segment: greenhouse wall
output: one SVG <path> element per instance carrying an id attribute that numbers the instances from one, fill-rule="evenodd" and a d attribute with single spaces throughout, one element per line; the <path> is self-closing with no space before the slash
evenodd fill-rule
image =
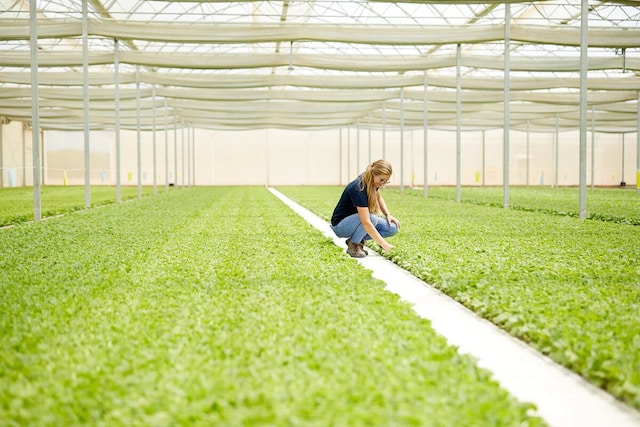
<path id="1" fill-rule="evenodd" d="M 32 133 L 30 129 L 25 129 L 23 123 L 14 121 L 0 125 L 2 135 L 0 139 L 1 143 L 0 166 L 2 174 L 1 183 L 2 187 L 16 187 L 28 185 L 32 185 L 33 181 L 33 177 L 32 168 L 33 164 Z"/>
<path id="2" fill-rule="evenodd" d="M 422 186 L 425 180 L 424 157 L 424 136 L 422 130 L 385 131 L 353 128 L 306 131 L 268 129 L 241 131 L 220 131 L 187 128 L 153 132 L 120 131 L 120 184 L 125 185 L 153 185 L 155 172 L 155 183 L 161 186 L 168 182 L 174 185 L 334 185 L 346 183 L 364 169 L 369 162 L 385 157 L 395 166 L 392 184 L 408 186 Z M 579 184 L 579 131 L 541 133 L 510 131 L 510 164 L 509 183 L 513 185 L 574 186 Z M 636 134 L 587 133 L 587 185 L 605 186 L 636 185 Z M 460 180 L 462 185 L 501 185 L 503 181 L 503 130 L 460 132 Z M 83 132 L 44 131 L 41 140 L 42 181 L 47 185 L 82 185 L 84 181 L 84 151 Z M 3 187 L 32 185 L 33 176 L 32 132 L 17 121 L 2 125 L 2 151 L 0 161 Z M 457 185 L 457 134 L 450 130 L 429 130 L 428 137 L 426 180 L 428 185 Z M 91 185 L 116 185 L 118 171 L 116 135 L 113 131 L 93 131 L 90 135 Z"/>

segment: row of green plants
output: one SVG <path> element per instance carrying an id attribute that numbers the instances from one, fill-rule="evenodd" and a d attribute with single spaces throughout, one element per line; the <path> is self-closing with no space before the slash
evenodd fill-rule
<path id="1" fill-rule="evenodd" d="M 543 187 L 527 187 L 515 186 L 508 189 L 509 205 L 511 209 L 532 211 L 566 216 L 579 217 L 579 187 L 561 187 L 557 188 Z M 590 188 L 586 189 L 587 213 L 587 218 L 615 222 L 625 224 L 640 225 L 640 195 L 633 186 L 625 189 L 613 188 Z M 460 198 L 461 202 L 500 207 L 504 207 L 504 187 L 480 186 L 472 186 L 460 188 Z M 427 192 L 428 197 L 456 200 L 457 196 L 457 187 L 428 187 Z M 409 193 L 424 195 L 424 190 L 410 189 Z"/>
<path id="2" fill-rule="evenodd" d="M 397 248 L 383 255 L 509 332 L 628 404 L 640 409 L 640 251 L 640 227 L 600 220 L 582 220 L 569 216 L 494 207 L 484 204 L 462 203 L 439 198 L 423 197 L 417 193 L 387 189 L 383 195 L 392 212 L 402 223 L 401 232 L 392 239 Z M 281 191 L 328 221 L 342 188 L 336 187 L 281 187 Z"/>
<path id="3" fill-rule="evenodd" d="M 264 188 L 255 187 L 198 187 L 35 222 L 21 224 L 0 230 L 0 417 L 3 425 L 124 425 L 128 426 L 221 425 L 292 425 L 541 426 L 532 404 L 517 401 L 494 381 L 490 373 L 478 367 L 472 357 L 460 354 L 395 295 L 385 291 L 383 284 Z"/>
<path id="4" fill-rule="evenodd" d="M 0 188 L 0 227 L 34 220 L 34 195 L 32 187 Z M 41 186 L 41 211 L 42 217 L 48 217 L 85 209 L 85 186 Z M 91 206 L 95 207 L 116 202 L 116 188 L 109 186 L 91 186 Z M 138 197 L 138 187 L 124 186 L 121 189 L 121 200 L 128 200 Z M 147 196 L 153 193 L 153 187 L 142 187 L 142 195 Z"/>

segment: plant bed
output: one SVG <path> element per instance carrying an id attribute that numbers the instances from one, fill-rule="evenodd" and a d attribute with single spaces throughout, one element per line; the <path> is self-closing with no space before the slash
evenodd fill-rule
<path id="1" fill-rule="evenodd" d="M 10 225 L 33 220 L 34 216 L 33 199 L 33 187 L 17 187 L 0 189 L 0 226 Z M 41 191 L 41 211 L 43 218 L 71 212 L 84 209 L 84 186 L 42 186 Z M 116 187 L 104 186 L 92 186 L 91 191 L 91 203 L 92 207 L 116 202 Z M 121 196 L 122 200 L 137 198 L 137 187 L 121 187 Z M 143 196 L 151 195 L 152 187 L 143 187 Z"/>
<path id="2" fill-rule="evenodd" d="M 632 225 L 500 208 L 433 198 L 417 197 L 416 193 L 402 194 L 390 188 L 384 196 L 392 212 L 402 223 L 401 232 L 392 239 L 397 248 L 385 255 L 399 265 L 501 327 L 630 405 L 640 409 L 640 267 L 640 228 Z M 342 189 L 337 187 L 281 187 L 280 191 L 328 220 Z"/>
<path id="3" fill-rule="evenodd" d="M 384 290 L 384 285 L 263 188 L 194 188 L 47 220 L 0 230 L 0 417 L 8 425 L 400 425 L 536 426 L 545 424 L 532 414 L 533 405 L 516 401 L 468 356 L 461 355 L 396 296 Z"/>

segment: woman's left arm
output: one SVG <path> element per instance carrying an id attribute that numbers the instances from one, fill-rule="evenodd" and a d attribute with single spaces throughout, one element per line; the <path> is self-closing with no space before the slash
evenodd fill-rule
<path id="1" fill-rule="evenodd" d="M 381 194 L 378 191 L 378 200 L 380 208 L 382 212 L 385 216 L 389 224 L 395 223 L 396 227 L 400 230 L 400 224 L 398 220 L 394 217 L 391 214 Z"/>

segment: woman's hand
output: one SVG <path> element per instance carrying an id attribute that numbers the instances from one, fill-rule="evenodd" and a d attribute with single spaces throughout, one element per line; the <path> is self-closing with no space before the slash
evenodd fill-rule
<path id="1" fill-rule="evenodd" d="M 395 248 L 395 246 L 387 243 L 381 247 L 384 249 L 382 250 L 389 251 L 394 248 Z"/>
<path id="2" fill-rule="evenodd" d="M 389 215 L 386 216 L 386 219 L 389 225 L 394 224 L 395 224 L 398 230 L 400 230 L 400 223 L 396 218 L 389 214 Z"/>

